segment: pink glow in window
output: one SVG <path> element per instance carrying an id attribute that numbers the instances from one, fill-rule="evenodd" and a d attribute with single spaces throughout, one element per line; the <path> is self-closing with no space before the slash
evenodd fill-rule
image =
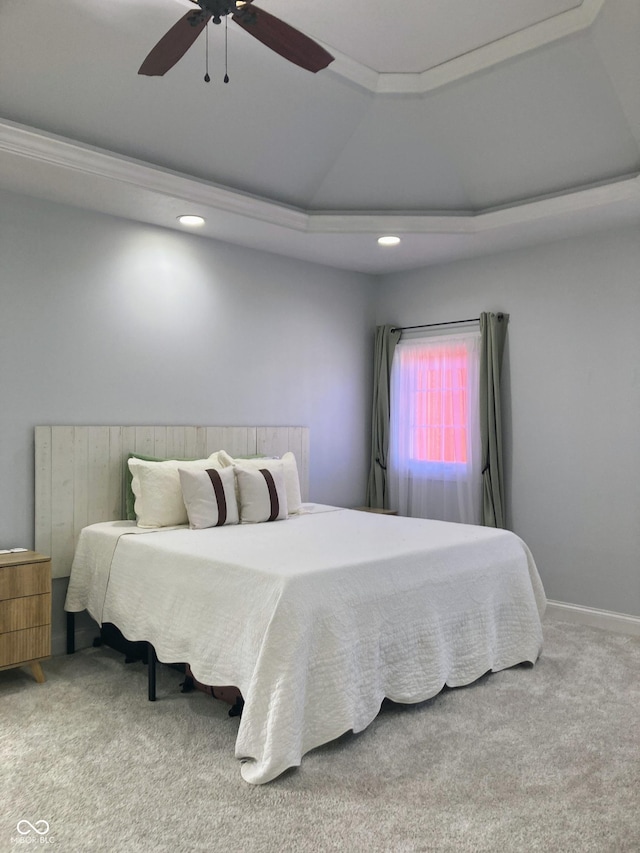
<path id="1" fill-rule="evenodd" d="M 468 352 L 464 345 L 449 345 L 441 348 L 430 347 L 417 354 L 407 354 L 403 356 L 403 367 L 405 359 L 415 378 L 412 406 L 412 442 L 411 457 L 416 461 L 439 463 L 467 463 L 467 364 Z"/>

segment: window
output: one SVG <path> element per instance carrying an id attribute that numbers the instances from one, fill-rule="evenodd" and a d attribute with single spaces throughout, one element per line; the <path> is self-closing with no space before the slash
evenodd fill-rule
<path id="1" fill-rule="evenodd" d="M 413 377 L 414 389 L 409 400 L 405 402 L 411 435 L 410 448 L 411 461 L 416 464 L 447 465 L 467 465 L 467 403 L 468 363 L 469 353 L 465 344 L 455 343 L 450 346 L 437 345 L 418 350 L 412 349 L 400 353 L 400 372 L 410 372 Z"/>
<path id="2" fill-rule="evenodd" d="M 396 349 L 392 368 L 389 467 L 390 491 L 401 514 L 477 523 L 480 511 L 479 438 L 478 413 L 478 376 L 480 345 L 480 334 L 475 332 L 400 341 Z"/>

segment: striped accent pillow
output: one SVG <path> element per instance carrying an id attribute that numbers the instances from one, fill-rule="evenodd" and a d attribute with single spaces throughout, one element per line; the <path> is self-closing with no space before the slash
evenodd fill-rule
<path id="1" fill-rule="evenodd" d="M 288 514 L 287 497 L 283 472 L 279 471 L 271 471 L 266 468 L 258 468 L 247 465 L 235 465 L 235 470 L 240 506 L 240 523 L 258 523 L 286 519 Z"/>
<path id="2" fill-rule="evenodd" d="M 233 460 L 234 463 L 243 465 L 245 467 L 266 468 L 272 472 L 277 470 L 283 472 L 287 498 L 288 514 L 295 514 L 302 511 L 302 501 L 298 470 L 295 456 L 290 450 L 279 458 L 258 458 L 244 459 L 238 458 Z"/>
<path id="3" fill-rule="evenodd" d="M 239 515 L 235 489 L 235 479 L 233 467 L 218 469 L 197 470 L 182 468 L 178 469 L 183 498 L 187 513 L 190 528 L 199 529 L 239 523 Z"/>

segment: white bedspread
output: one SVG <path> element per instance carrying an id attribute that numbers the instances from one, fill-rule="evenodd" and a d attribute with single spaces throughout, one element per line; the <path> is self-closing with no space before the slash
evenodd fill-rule
<path id="1" fill-rule="evenodd" d="M 246 701 L 235 746 L 245 781 L 267 783 L 289 767 L 299 765 L 304 753 L 349 731 L 361 731 L 376 717 L 384 697 L 407 703 L 423 701 L 447 686 L 466 685 L 486 673 L 538 658 L 542 643 L 541 617 L 545 606 L 545 595 L 532 556 L 523 541 L 509 531 L 321 507 L 317 511 L 271 524 L 243 525 L 204 530 L 172 529 L 141 536 L 123 535 L 125 522 L 93 525 L 82 532 L 72 571 L 66 610 L 88 609 L 99 622 L 114 622 L 128 639 L 151 641 L 160 660 L 189 662 L 197 679 L 208 684 L 236 684 Z"/>

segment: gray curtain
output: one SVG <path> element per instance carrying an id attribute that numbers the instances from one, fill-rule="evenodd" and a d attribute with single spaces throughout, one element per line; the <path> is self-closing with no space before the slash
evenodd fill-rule
<path id="1" fill-rule="evenodd" d="M 388 508 L 387 480 L 387 459 L 389 439 L 390 405 L 390 375 L 394 351 L 401 335 L 401 331 L 389 325 L 376 327 L 374 363 L 374 373 L 371 442 L 371 462 L 366 497 L 366 506 L 381 508 Z"/>
<path id="2" fill-rule="evenodd" d="M 505 314 L 481 313 L 480 318 L 480 326 L 482 341 L 480 363 L 480 428 L 482 447 L 482 468 L 483 488 L 482 523 L 486 526 L 501 528 L 506 527 L 504 484 L 501 405 L 501 368 L 509 315 Z"/>

